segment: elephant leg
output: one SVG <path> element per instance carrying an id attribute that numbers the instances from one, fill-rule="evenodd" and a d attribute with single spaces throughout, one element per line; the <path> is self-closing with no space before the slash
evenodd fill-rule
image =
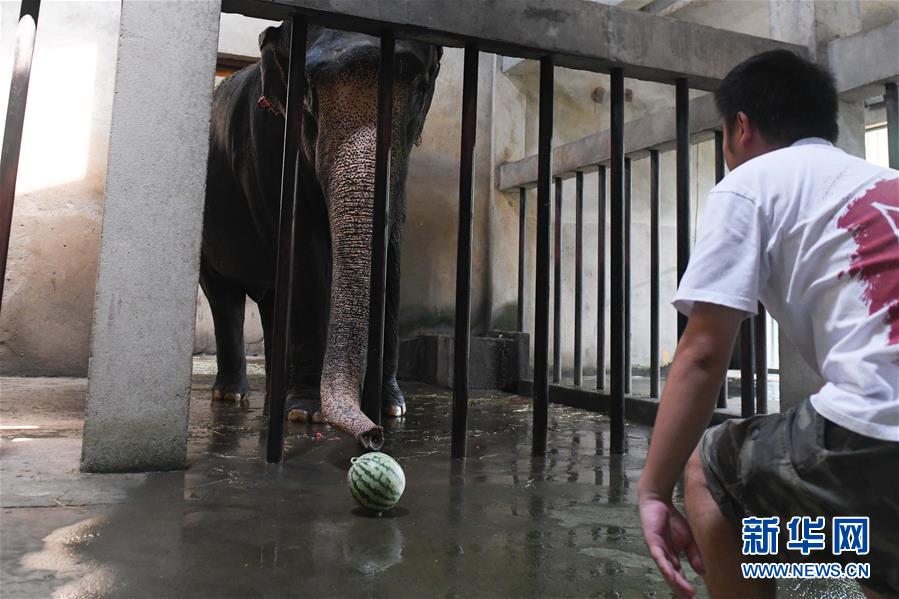
<path id="1" fill-rule="evenodd" d="M 325 202 L 317 185 L 304 187 L 303 200 L 297 234 L 299 241 L 296 245 L 294 260 L 295 268 L 291 325 L 290 352 L 290 370 L 286 408 L 288 420 L 296 422 L 324 422 L 321 413 L 321 378 L 327 339 L 330 284 L 330 242 L 328 234 L 329 223 Z"/>
<path id="2" fill-rule="evenodd" d="M 265 360 L 265 367 L 266 381 L 264 407 L 263 414 L 267 416 L 269 412 L 271 385 L 272 340 L 274 309 L 274 291 L 271 291 L 257 302 L 257 306 L 263 331 L 263 337 Z"/>
<path id="3" fill-rule="evenodd" d="M 320 365 L 317 374 L 312 373 L 307 370 L 305 375 L 298 375 L 296 365 L 298 354 L 294 339 L 297 327 L 292 326 L 289 350 L 287 396 L 285 400 L 285 413 L 288 420 L 298 422 L 323 422 L 320 413 L 320 402 L 317 385 L 320 378 Z M 264 416 L 269 414 L 271 386 L 274 304 L 275 292 L 271 291 L 257 304 L 263 329 L 265 355 L 266 389 L 264 408 Z M 303 313 L 298 313 L 295 307 L 292 313 L 292 320 L 303 319 Z M 315 386 L 307 383 L 304 385 L 301 381 L 308 381 L 313 375 L 316 381 Z M 308 352 L 300 351 L 299 356 L 307 356 Z"/>
<path id="4" fill-rule="evenodd" d="M 247 380 L 243 330 L 244 324 L 245 294 L 243 290 L 233 284 L 216 272 L 203 261 L 200 274 L 200 284 L 209 303 L 213 318 L 216 343 L 217 375 L 212 390 L 212 400 L 240 400 L 249 396 L 249 388 Z"/>
<path id="5" fill-rule="evenodd" d="M 388 252 L 385 317 L 383 379 L 382 390 L 382 412 L 384 416 L 393 417 L 403 416 L 406 412 L 405 399 L 399 387 L 396 377 L 398 365 L 399 349 L 399 339 L 398 322 L 400 282 L 400 241 L 398 233 L 391 235 Z"/>
<path id="6" fill-rule="evenodd" d="M 286 406 L 287 419 L 294 422 L 324 422 L 321 413 L 321 400 L 320 393 L 322 364 L 325 351 L 326 335 L 327 310 L 325 306 L 320 313 L 309 294 L 301 294 L 294 303 L 291 326 L 291 343 L 289 373 L 289 385 Z"/>

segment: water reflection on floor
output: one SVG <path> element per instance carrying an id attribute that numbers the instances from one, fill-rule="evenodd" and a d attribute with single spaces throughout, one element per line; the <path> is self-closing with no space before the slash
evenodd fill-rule
<path id="1" fill-rule="evenodd" d="M 560 597 L 648 597 L 669 595 L 642 543 L 635 506 L 636 486 L 647 448 L 649 428 L 627 426 L 628 455 L 609 456 L 606 418 L 565 407 L 550 407 L 549 453 L 541 459 L 530 455 L 530 399 L 483 392 L 470 408 L 469 459 L 461 464 L 449 460 L 449 392 L 416 383 L 404 384 L 410 410 L 405 418 L 390 425 L 385 449 L 404 466 L 408 486 L 398 509 L 382 518 L 368 518 L 357 511 L 344 481 L 350 458 L 358 453 L 354 442 L 324 426 L 288 425 L 284 465 L 266 465 L 260 396 L 241 404 L 209 402 L 209 365 L 199 364 L 191 404 L 189 469 L 182 472 L 122 475 L 84 475 L 77 472 L 84 384 L 74 379 L 3 379 L 2 484 L 2 592 L 3 596 L 192 597 L 279 597 L 287 595 L 334 597 Z M 851 585 L 832 589 L 809 587 L 786 596 L 847 596 Z M 258 389 L 261 381 L 257 371 L 251 384 Z"/>

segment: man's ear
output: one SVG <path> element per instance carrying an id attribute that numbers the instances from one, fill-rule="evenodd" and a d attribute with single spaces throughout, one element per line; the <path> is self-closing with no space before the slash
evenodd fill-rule
<path id="1" fill-rule="evenodd" d="M 285 114 L 285 109 L 287 88 L 286 79 L 282 66 L 281 57 L 283 43 L 281 37 L 283 33 L 282 26 L 266 28 L 259 36 L 259 45 L 261 54 L 260 63 L 262 86 L 262 93 L 258 101 L 258 105 L 282 116 Z"/>
<path id="2" fill-rule="evenodd" d="M 752 141 L 753 131 L 748 115 L 744 111 L 739 111 L 734 120 L 735 135 L 741 144 L 746 145 Z"/>

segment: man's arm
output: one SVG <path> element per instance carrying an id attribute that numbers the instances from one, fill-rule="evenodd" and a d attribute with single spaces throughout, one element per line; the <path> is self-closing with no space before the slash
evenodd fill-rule
<path id="1" fill-rule="evenodd" d="M 736 336 L 745 314 L 740 310 L 697 301 L 692 311 L 686 329 L 678 345 L 674 361 L 666 384 L 653 430 L 649 453 L 639 485 L 640 495 L 648 493 L 669 500 L 688 459 L 708 424 L 732 353 Z"/>
<path id="2" fill-rule="evenodd" d="M 642 525 L 649 550 L 669 584 L 682 593 L 690 596 L 694 591 L 681 572 L 678 553 L 686 550 L 691 565 L 700 572 L 702 564 L 687 523 L 671 504 L 673 490 L 691 454 L 708 424 L 731 356 L 736 335 L 745 312 L 709 303 L 695 302 L 687 327 L 678 345 L 652 433 L 650 449 L 638 487 Z"/>

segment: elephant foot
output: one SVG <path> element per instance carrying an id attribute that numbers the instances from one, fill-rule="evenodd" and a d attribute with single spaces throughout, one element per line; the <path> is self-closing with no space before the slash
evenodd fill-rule
<path id="1" fill-rule="evenodd" d="M 213 401 L 241 401 L 249 397 L 249 388 L 246 382 L 225 384 L 217 381 L 212 388 L 211 397 Z"/>
<path id="2" fill-rule="evenodd" d="M 392 376 L 384 384 L 382 391 L 382 415 L 391 418 L 398 418 L 406 415 L 406 406 L 404 396 L 398 385 L 396 378 Z"/>
<path id="3" fill-rule="evenodd" d="M 377 451 L 383 446 L 384 440 L 384 429 L 380 426 L 375 426 L 375 427 L 363 432 L 356 437 L 358 441 L 363 448 Z"/>
<path id="4" fill-rule="evenodd" d="M 315 397 L 310 398 L 310 392 L 294 392 L 289 395 L 286 401 L 285 411 L 287 420 L 291 422 L 306 423 L 324 423 L 325 421 L 321 412 L 321 403 L 318 397 L 318 391 L 313 391 Z"/>

